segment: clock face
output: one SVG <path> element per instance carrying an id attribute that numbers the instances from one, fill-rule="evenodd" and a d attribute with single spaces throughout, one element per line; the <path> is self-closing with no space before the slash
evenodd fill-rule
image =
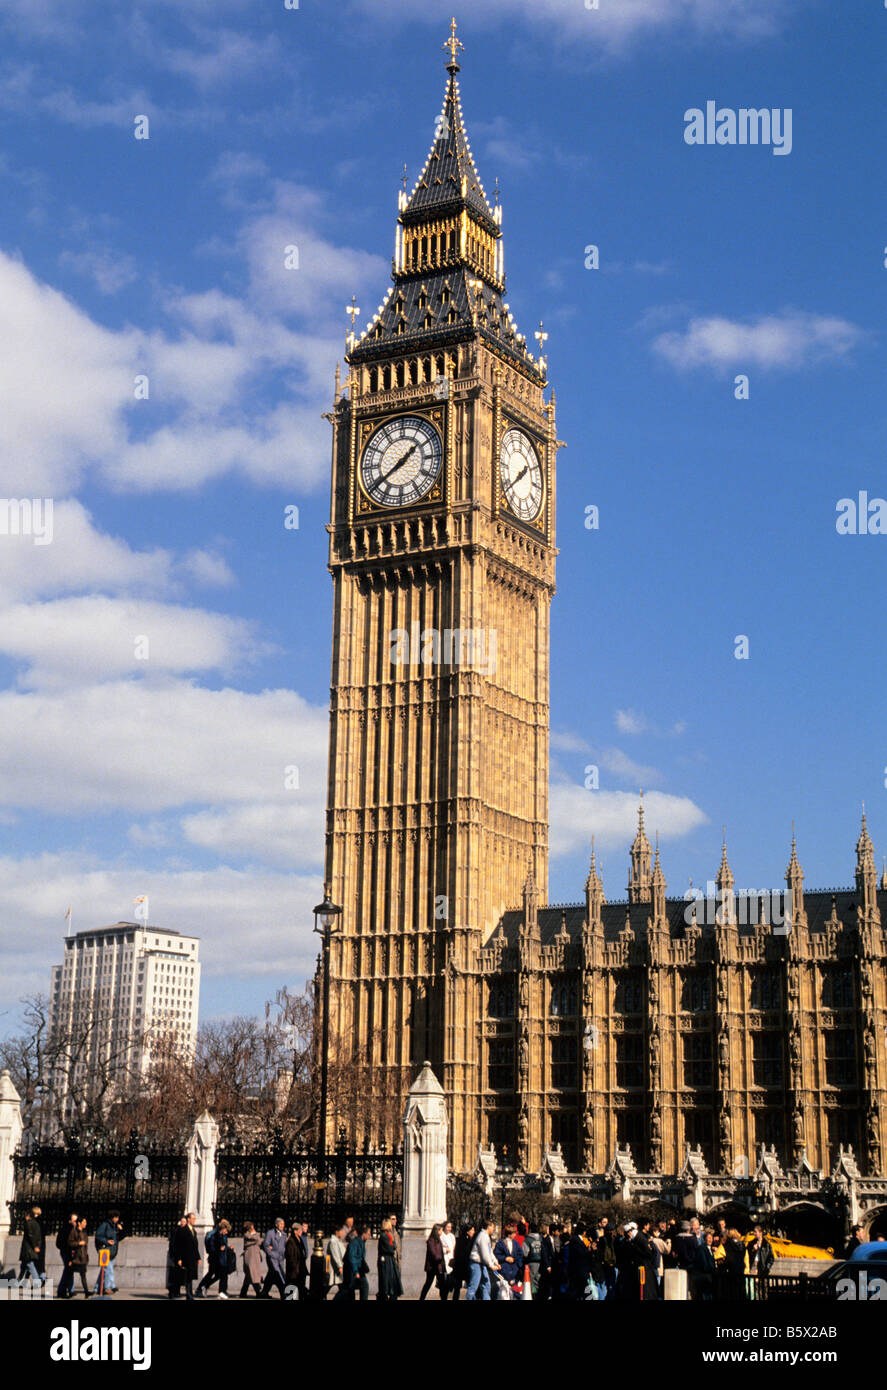
<path id="1" fill-rule="evenodd" d="M 361 463 L 361 479 L 366 493 L 378 504 L 390 507 L 402 506 L 417 502 L 429 492 L 441 471 L 442 449 L 439 433 L 428 421 L 419 417 L 403 416 L 389 421 L 373 434 L 364 451 Z"/>
<path id="2" fill-rule="evenodd" d="M 541 509 L 543 496 L 543 472 L 536 452 L 528 437 L 519 429 L 509 429 L 503 437 L 500 458 L 500 473 L 505 497 L 509 507 L 516 517 L 524 521 L 531 521 L 537 517 Z"/>

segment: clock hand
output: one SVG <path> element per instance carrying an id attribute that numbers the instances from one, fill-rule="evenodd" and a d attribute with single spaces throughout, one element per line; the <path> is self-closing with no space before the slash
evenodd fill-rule
<path id="1" fill-rule="evenodd" d="M 523 468 L 511 481 L 511 486 L 514 487 L 527 473 L 529 469 L 529 465 L 527 463 Z"/>
<path id="2" fill-rule="evenodd" d="M 380 481 L 387 481 L 397 470 L 403 466 L 419 446 L 414 443 L 403 457 L 398 460 L 388 472 L 381 475 Z"/>

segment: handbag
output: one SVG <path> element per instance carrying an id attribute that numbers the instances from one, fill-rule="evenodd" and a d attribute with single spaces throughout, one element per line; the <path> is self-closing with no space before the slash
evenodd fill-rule
<path id="1" fill-rule="evenodd" d="M 231 1274 L 235 1272 L 236 1268 L 236 1255 L 234 1249 L 229 1245 L 225 1251 L 225 1269 L 227 1274 Z"/>

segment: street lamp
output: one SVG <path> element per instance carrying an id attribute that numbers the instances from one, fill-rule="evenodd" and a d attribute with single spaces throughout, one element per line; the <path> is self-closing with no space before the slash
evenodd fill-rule
<path id="1" fill-rule="evenodd" d="M 313 909 L 315 920 L 314 932 L 322 937 L 323 983 L 321 1079 L 321 1091 L 318 1183 L 326 1184 L 326 1151 L 328 1084 L 329 1010 L 330 975 L 329 962 L 331 937 L 336 927 L 336 919 L 342 914 L 342 908 L 331 901 L 328 886 L 325 886 L 324 900 Z"/>

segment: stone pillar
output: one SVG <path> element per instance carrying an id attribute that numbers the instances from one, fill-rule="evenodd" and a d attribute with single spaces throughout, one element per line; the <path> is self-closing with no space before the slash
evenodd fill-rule
<path id="1" fill-rule="evenodd" d="M 207 1110 L 197 1120 L 186 1151 L 188 1156 L 186 1212 L 195 1212 L 197 1216 L 196 1230 L 201 1236 L 214 1225 L 212 1209 L 216 1194 L 216 1154 L 219 1138 L 220 1129 Z"/>
<path id="2" fill-rule="evenodd" d="M 15 1184 L 13 1158 L 22 1136 L 21 1101 L 8 1070 L 4 1069 L 0 1076 L 0 1239 L 10 1233 L 10 1206 L 15 1194 Z"/>
<path id="3" fill-rule="evenodd" d="M 448 1124 L 446 1104 L 443 1090 L 427 1061 L 410 1089 L 404 1119 L 403 1232 L 427 1238 L 433 1224 L 446 1221 L 447 1146 Z"/>

